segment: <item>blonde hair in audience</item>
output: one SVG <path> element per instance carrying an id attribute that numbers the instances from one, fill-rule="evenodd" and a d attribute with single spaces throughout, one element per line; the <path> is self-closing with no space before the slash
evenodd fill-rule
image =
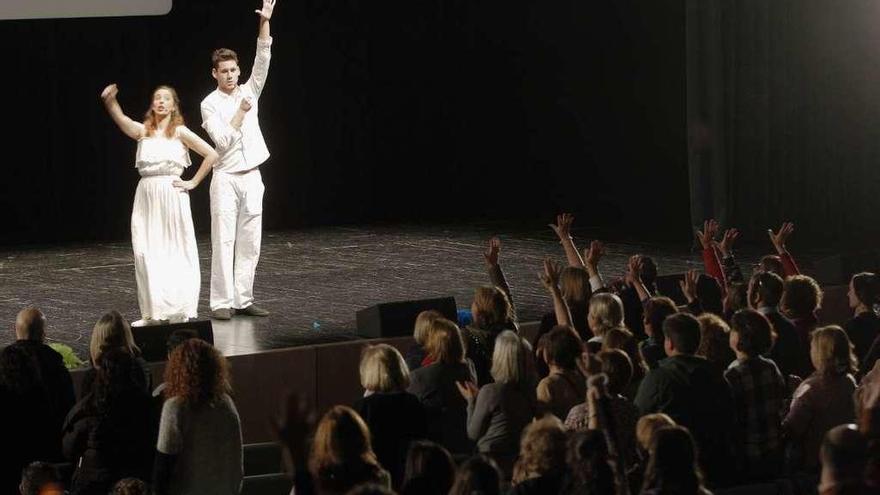
<path id="1" fill-rule="evenodd" d="M 644 451 L 648 451 L 652 441 L 654 433 L 658 430 L 662 428 L 676 425 L 675 421 L 669 416 L 663 413 L 653 413 L 641 417 L 638 421 L 636 427 L 636 438 L 639 445 Z"/>
<path id="2" fill-rule="evenodd" d="M 729 342 L 730 327 L 722 318 L 712 313 L 704 313 L 697 318 L 700 324 L 701 332 L 701 337 L 700 344 L 695 354 L 714 362 L 719 362 L 734 358 Z"/>
<path id="3" fill-rule="evenodd" d="M 456 324 L 449 320 L 440 318 L 434 321 L 432 327 L 426 346 L 427 353 L 434 362 L 440 362 L 450 364 L 463 362 L 465 354 L 464 345 L 460 329 Z"/>
<path id="4" fill-rule="evenodd" d="M 491 374 L 495 381 L 499 383 L 508 383 L 516 385 L 527 385 L 529 378 L 529 364 L 527 360 L 531 357 L 531 346 L 514 332 L 507 330 L 498 335 L 495 344 L 492 361 Z"/>
<path id="5" fill-rule="evenodd" d="M 369 429 L 358 413 L 346 406 L 338 405 L 331 408 L 321 419 L 316 428 L 312 445 L 311 454 L 308 461 L 309 471 L 319 484 L 327 471 L 335 467 L 353 464 L 359 461 L 378 467 L 378 461 L 372 448 Z"/>
<path id="6" fill-rule="evenodd" d="M 548 414 L 526 426 L 521 438 L 519 456 L 513 468 L 513 484 L 517 484 L 531 478 L 538 477 L 566 464 L 567 435 L 561 421 L 552 414 Z"/>
<path id="7" fill-rule="evenodd" d="M 140 349 L 135 345 L 131 329 L 128 323 L 118 311 L 113 310 L 103 315 L 96 323 L 91 334 L 89 350 L 93 365 L 96 365 L 101 354 L 104 350 L 112 348 L 119 348 L 123 349 L 133 356 L 140 356 Z"/>
<path id="8" fill-rule="evenodd" d="M 812 363 L 818 373 L 830 375 L 839 375 L 852 374 L 857 371 L 858 363 L 853 351 L 853 346 L 844 330 L 836 325 L 832 325 L 818 328 L 812 332 L 810 355 Z"/>
<path id="9" fill-rule="evenodd" d="M 417 344 L 424 346 L 426 346 L 429 340 L 433 323 L 437 320 L 443 318 L 442 314 L 435 310 L 426 310 L 419 313 L 414 324 L 414 331 L 413 336 Z"/>
<path id="10" fill-rule="evenodd" d="M 386 344 L 378 344 L 376 345 L 368 345 L 362 352 L 359 371 L 361 383 L 364 389 L 375 392 L 390 392 L 404 390 L 409 386 L 410 380 L 408 367 L 399 351 L 395 348 Z"/>
<path id="11" fill-rule="evenodd" d="M 595 335 L 601 337 L 608 329 L 623 326 L 624 324 L 624 308 L 621 300 L 617 295 L 609 293 L 601 293 L 593 295 L 590 299 L 588 317 L 588 321 L 591 329 Z"/>
<path id="12" fill-rule="evenodd" d="M 472 308 L 472 314 L 475 327 L 483 329 L 490 329 L 497 326 L 503 326 L 509 324 L 515 325 L 516 320 L 512 306 L 507 296 L 499 287 L 486 286 L 476 288 Z"/>

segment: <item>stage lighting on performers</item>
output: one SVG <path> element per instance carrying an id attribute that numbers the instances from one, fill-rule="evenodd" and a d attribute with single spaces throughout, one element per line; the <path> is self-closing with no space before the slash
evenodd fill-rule
<path id="1" fill-rule="evenodd" d="M 172 0 L 1 0 L 0 5 L 0 20 L 94 17 L 147 16 L 164 15 L 169 13 L 172 7 Z"/>

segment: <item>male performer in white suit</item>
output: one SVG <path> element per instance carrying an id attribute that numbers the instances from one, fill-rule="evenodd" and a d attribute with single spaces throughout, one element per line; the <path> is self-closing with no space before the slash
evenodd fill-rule
<path id="1" fill-rule="evenodd" d="M 270 21 L 276 0 L 263 0 L 262 8 L 255 11 L 259 16 L 259 33 L 254 64 L 250 78 L 242 85 L 238 84 L 239 74 L 238 57 L 234 51 L 224 48 L 216 49 L 212 55 L 212 76 L 217 80 L 217 88 L 201 102 L 202 125 L 214 142 L 220 158 L 214 169 L 210 189 L 210 203 L 212 223 L 212 265 L 210 299 L 211 317 L 228 321 L 235 313 L 256 316 L 267 316 L 270 312 L 253 304 L 253 282 L 261 246 L 263 185 L 259 167 L 270 156 L 258 122 L 258 101 L 267 77 L 271 53 Z"/>

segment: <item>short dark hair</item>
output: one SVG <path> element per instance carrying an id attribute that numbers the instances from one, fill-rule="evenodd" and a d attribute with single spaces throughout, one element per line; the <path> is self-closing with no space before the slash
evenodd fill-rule
<path id="1" fill-rule="evenodd" d="M 764 255 L 760 260 L 758 264 L 759 271 L 762 271 L 775 273 L 781 276 L 784 272 L 784 267 L 780 256 L 776 255 Z"/>
<path id="2" fill-rule="evenodd" d="M 780 276 L 772 272 L 758 272 L 753 275 L 750 280 L 750 290 L 752 294 L 757 294 L 761 301 L 768 306 L 778 306 L 782 297 L 784 289 L 784 282 Z"/>
<path id="3" fill-rule="evenodd" d="M 690 314 L 684 313 L 679 313 L 667 317 L 663 324 L 663 331 L 665 338 L 670 340 L 675 350 L 685 354 L 694 354 L 699 347 L 701 336 L 700 324 L 696 317 Z"/>
<path id="4" fill-rule="evenodd" d="M 577 358 L 581 355 L 582 351 L 581 341 L 572 329 L 565 327 L 555 327 L 546 335 L 545 350 L 548 364 L 552 363 L 564 369 L 569 370 L 576 368 Z"/>
<path id="5" fill-rule="evenodd" d="M 645 303 L 643 312 L 644 318 L 651 326 L 654 333 L 653 338 L 658 341 L 662 342 L 664 338 L 662 330 L 664 320 L 668 317 L 679 312 L 673 300 L 667 297 L 661 296 L 656 296 L 651 298 Z"/>
<path id="6" fill-rule="evenodd" d="M 621 394 L 631 380 L 634 372 L 634 368 L 632 362 L 627 354 L 623 351 L 619 349 L 604 350 L 598 354 L 598 358 L 601 364 L 601 372 L 606 374 L 608 378 L 608 392 L 615 395 Z"/>
<path id="7" fill-rule="evenodd" d="M 880 302 L 880 277 L 873 273 L 867 272 L 861 272 L 852 276 L 851 281 L 854 292 L 859 302 L 871 309 Z"/>
<path id="8" fill-rule="evenodd" d="M 213 51 L 211 58 L 213 68 L 217 68 L 220 62 L 232 60 L 238 63 L 238 57 L 236 52 L 230 49 L 226 48 L 220 48 Z"/>
<path id="9" fill-rule="evenodd" d="M 795 318 L 800 318 L 813 314 L 821 305 L 823 293 L 817 282 L 811 277 L 804 275 L 796 275 L 786 278 L 784 291 L 781 306 L 789 313 L 788 316 Z"/>
<path id="10" fill-rule="evenodd" d="M 731 331 L 736 333 L 739 338 L 737 346 L 737 350 L 749 356 L 755 356 L 764 354 L 770 350 L 773 344 L 773 332 L 771 324 L 765 316 L 755 310 L 749 309 L 743 309 L 736 312 L 731 319 Z"/>
<path id="11" fill-rule="evenodd" d="M 29 464 L 22 471 L 22 475 L 20 487 L 22 495 L 38 495 L 48 485 L 56 484 L 60 486 L 62 479 L 60 472 L 54 465 L 46 462 L 37 461 Z"/>

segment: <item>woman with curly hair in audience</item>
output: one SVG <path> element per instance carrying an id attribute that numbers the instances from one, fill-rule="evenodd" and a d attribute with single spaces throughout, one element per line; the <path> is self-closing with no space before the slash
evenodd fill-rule
<path id="1" fill-rule="evenodd" d="M 559 493 L 567 474 L 566 465 L 566 434 L 562 424 L 555 416 L 547 415 L 529 425 L 523 433 L 520 445 L 520 454 L 514 466 L 512 482 L 514 486 L 507 495 L 518 495 Z"/>
<path id="2" fill-rule="evenodd" d="M 442 445 L 454 454 L 470 454 L 473 450 L 473 442 L 468 438 L 466 425 L 467 419 L 467 402 L 459 392 L 456 386 L 456 382 L 476 382 L 476 375 L 472 363 L 465 356 L 464 346 L 459 327 L 447 319 L 438 319 L 433 322 L 427 347 L 428 355 L 433 362 L 429 365 L 413 371 L 410 375 L 410 384 L 408 391 L 416 396 L 425 408 L 428 427 L 427 435 L 429 439 Z"/>
<path id="3" fill-rule="evenodd" d="M 815 472 L 818 468 L 818 456 L 823 437 L 828 430 L 837 425 L 855 422 L 855 405 L 853 400 L 856 384 L 853 376 L 857 369 L 857 361 L 853 353 L 851 344 L 845 332 L 838 326 L 827 326 L 816 329 L 812 334 L 810 357 L 816 371 L 795 389 L 789 412 L 783 421 L 783 430 L 789 441 L 788 464 L 791 469 Z"/>
<path id="4" fill-rule="evenodd" d="M 162 406 L 153 489 L 156 494 L 238 494 L 241 486 L 243 470 L 242 463 L 242 437 L 239 415 L 230 394 L 228 363 L 216 348 L 201 339 L 187 339 L 171 353 L 164 374 L 166 400 Z"/>
<path id="5" fill-rule="evenodd" d="M 98 360 L 97 375 L 93 389 L 72 408 L 64 424 L 63 450 L 65 457 L 75 464 L 71 488 L 73 494 L 105 495 L 117 481 L 127 477 L 150 479 L 156 433 L 150 393 L 142 388 L 140 380 L 141 370 L 130 354 L 119 348 L 103 351 Z"/>
<path id="6" fill-rule="evenodd" d="M 636 394 L 639 386 L 647 373 L 648 369 L 638 348 L 638 343 L 634 335 L 627 328 L 613 328 L 608 331 L 603 342 L 601 351 L 620 350 L 624 352 L 630 360 L 632 367 L 632 374 L 630 379 L 621 393 L 630 400 L 634 400 Z"/>
<path id="7" fill-rule="evenodd" d="M 816 312 L 822 304 L 823 293 L 817 282 L 811 277 L 804 275 L 797 275 L 786 278 L 783 294 L 780 304 L 782 311 L 791 321 L 795 327 L 797 336 L 801 341 L 801 348 L 809 350 L 811 343 L 811 333 L 818 327 L 818 320 Z M 801 372 L 804 378 L 813 369 L 806 369 Z"/>
<path id="8" fill-rule="evenodd" d="M 605 436 L 601 430 L 591 429 L 576 432 L 568 439 L 566 459 L 568 474 L 562 488 L 558 493 L 566 495 L 622 495 L 629 492 L 623 491 L 615 479 L 614 469 L 609 457 L 608 446 Z"/>
<path id="9" fill-rule="evenodd" d="M 722 318 L 713 313 L 704 313 L 697 318 L 700 324 L 701 334 L 700 344 L 695 354 L 705 358 L 709 361 L 716 364 L 721 370 L 725 370 L 736 358 L 729 344 L 730 327 Z"/>
<path id="10" fill-rule="evenodd" d="M 493 354 L 492 375 L 494 382 L 479 388 L 471 382 L 459 383 L 458 387 L 463 397 L 468 401 L 467 413 L 467 429 L 469 437 L 477 442 L 477 448 L 479 452 L 493 458 L 500 466 L 506 479 L 510 479 L 512 468 L 519 451 L 519 441 L 522 430 L 532 421 L 536 412 L 535 384 L 531 367 L 528 361 L 532 358 L 530 345 L 512 331 L 505 331 L 498 336 Z"/>
<path id="11" fill-rule="evenodd" d="M 366 423 L 371 434 L 373 448 L 381 465 L 391 474 L 394 487 L 398 487 L 402 480 L 404 464 L 410 442 L 426 438 L 427 428 L 425 409 L 416 396 L 406 391 L 410 383 L 410 375 L 402 356 L 395 348 L 385 344 L 366 346 L 362 353 L 360 365 L 360 381 L 365 390 L 364 397 L 354 403 L 353 408 Z"/>
<path id="12" fill-rule="evenodd" d="M 325 414 L 317 425 L 308 462 L 308 469 L 318 495 L 342 495 L 352 488 L 363 483 L 375 483 L 390 488 L 391 484 L 390 474 L 382 468 L 373 449 L 369 430 L 366 424 L 356 411 L 346 406 L 336 405 Z"/>
<path id="13" fill-rule="evenodd" d="M 546 335 L 543 348 L 545 360 L 549 366 L 550 373 L 538 383 L 536 394 L 538 402 L 546 411 L 554 415 L 561 420 L 565 419 L 571 407 L 582 401 L 587 389 L 585 378 L 577 366 L 577 362 L 582 353 L 582 342 L 572 330 L 566 327 L 557 327 Z"/>

